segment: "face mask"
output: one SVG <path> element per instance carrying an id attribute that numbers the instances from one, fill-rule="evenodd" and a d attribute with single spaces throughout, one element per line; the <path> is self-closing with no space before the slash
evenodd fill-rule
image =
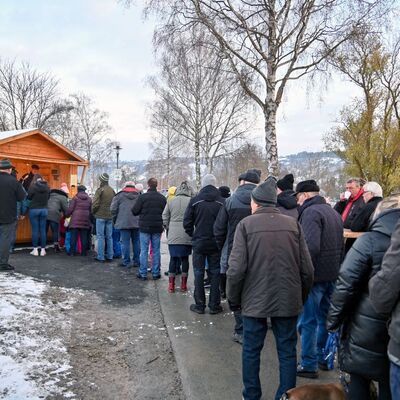
<path id="1" fill-rule="evenodd" d="M 345 197 L 345 199 L 349 199 L 351 195 L 351 192 L 349 191 L 345 191 L 344 195 Z"/>

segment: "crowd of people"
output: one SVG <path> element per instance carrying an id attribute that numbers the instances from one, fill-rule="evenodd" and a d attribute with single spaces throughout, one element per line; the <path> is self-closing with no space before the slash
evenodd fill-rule
<path id="1" fill-rule="evenodd" d="M 280 380 L 275 396 L 277 400 L 296 385 L 296 377 L 315 379 L 328 368 L 326 345 L 329 334 L 339 333 L 339 368 L 350 375 L 348 390 L 348 399 L 371 399 L 371 383 L 378 382 L 379 400 L 400 400 L 400 207 L 399 196 L 384 198 L 381 186 L 375 182 L 366 182 L 361 179 L 349 179 L 339 201 L 332 207 L 322 195 L 317 182 L 311 179 L 299 182 L 294 188 L 294 176 L 289 174 L 278 180 L 271 176 L 261 183 L 261 170 L 251 169 L 238 176 L 238 186 L 232 193 L 229 187 L 219 185 L 213 174 L 204 175 L 198 194 L 185 180 L 179 186 L 169 188 L 167 198 L 159 192 L 157 179 L 149 178 L 146 192 L 141 185 L 128 181 L 117 194 L 110 186 L 108 174 L 104 173 L 99 176 L 99 186 L 92 200 L 83 185 L 77 187 L 77 193 L 70 201 L 66 184 L 51 190 L 37 165 L 19 182 L 13 174 L 13 167 L 9 160 L 0 160 L 0 270 L 7 271 L 14 269 L 7 261 L 13 244 L 17 219 L 29 215 L 32 229 L 32 256 L 46 256 L 47 231 L 50 227 L 55 251 L 66 248 L 68 254 L 87 256 L 94 234 L 97 242 L 95 261 L 103 263 L 121 257 L 121 267 L 137 267 L 137 278 L 146 282 L 150 272 L 153 280 L 161 279 L 161 236 L 165 231 L 170 257 L 168 272 L 168 291 L 173 294 L 177 288 L 176 277 L 181 274 L 179 290 L 188 291 L 189 257 L 192 256 L 194 279 L 194 303 L 190 305 L 190 312 L 218 314 L 224 311 L 220 297 L 227 297 L 229 307 L 234 316 L 232 339 L 242 346 L 243 396 L 244 400 L 259 400 L 262 395 L 259 374 L 261 353 L 268 329 L 274 333 L 279 362 Z M 364 233 L 357 239 L 344 239 L 345 229 Z M 296 348 L 299 335 L 301 348 L 299 361 Z M 208 301 L 205 288 L 210 285 Z"/>

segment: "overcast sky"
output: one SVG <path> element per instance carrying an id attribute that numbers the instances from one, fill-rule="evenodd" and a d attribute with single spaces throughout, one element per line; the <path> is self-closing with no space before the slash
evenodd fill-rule
<path id="1" fill-rule="evenodd" d="M 146 106 L 151 101 L 152 93 L 145 83 L 147 75 L 156 73 L 152 50 L 152 36 L 154 21 L 143 19 L 139 0 L 136 7 L 126 9 L 116 0 L 0 0 L 0 58 L 27 61 L 36 69 L 50 72 L 59 79 L 61 92 L 65 95 L 81 91 L 93 98 L 98 108 L 109 113 L 113 134 L 123 148 L 121 156 L 123 160 L 144 159 L 150 154 L 148 146 L 151 132 L 146 113 Z M 279 112 L 278 131 L 278 143 L 280 154 L 285 155 L 305 150 L 316 151 L 323 149 L 322 135 L 333 126 L 341 107 L 350 101 L 354 88 L 337 78 L 327 89 L 317 89 L 307 96 L 305 83 L 296 83 L 287 94 Z M 254 139 L 262 144 L 262 125 L 254 130 Z"/>

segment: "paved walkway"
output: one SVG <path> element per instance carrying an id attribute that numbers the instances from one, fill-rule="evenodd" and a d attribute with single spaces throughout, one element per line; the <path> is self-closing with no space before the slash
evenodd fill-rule
<path id="1" fill-rule="evenodd" d="M 193 289 L 193 275 L 192 266 L 190 266 L 190 291 L 185 294 L 178 292 L 170 295 L 167 290 L 167 276 L 157 282 L 160 302 L 181 376 L 184 390 L 188 400 L 230 400 L 241 399 L 242 382 L 241 373 L 241 346 L 230 340 L 233 329 L 233 317 L 226 302 L 222 304 L 226 312 L 218 315 L 197 315 L 188 310 L 193 301 L 192 293 Z M 273 400 L 278 383 L 279 372 L 273 332 L 269 330 L 262 355 L 261 372 L 261 378 L 263 389 L 263 400 Z M 337 375 L 333 372 L 321 372 L 319 381 L 299 379 L 298 384 L 335 381 Z M 169 258 L 167 248 L 163 245 L 162 256 L 162 271 L 166 270 Z"/>

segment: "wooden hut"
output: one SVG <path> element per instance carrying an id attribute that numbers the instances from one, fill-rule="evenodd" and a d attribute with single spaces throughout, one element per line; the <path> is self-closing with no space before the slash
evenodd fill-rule
<path id="1" fill-rule="evenodd" d="M 22 177 L 25 173 L 30 173 L 32 163 L 39 165 L 40 169 L 39 173 L 48 181 L 50 188 L 59 188 L 63 182 L 67 183 L 70 189 L 70 196 L 73 196 L 76 192 L 77 185 L 84 182 L 88 162 L 50 136 L 39 129 L 25 129 L 21 130 L 0 132 L 0 159 L 6 158 L 10 159 L 18 172 L 18 179 Z M 25 219 L 18 222 L 17 238 L 17 242 L 22 243 L 31 241 L 31 234 L 29 221 Z"/>

